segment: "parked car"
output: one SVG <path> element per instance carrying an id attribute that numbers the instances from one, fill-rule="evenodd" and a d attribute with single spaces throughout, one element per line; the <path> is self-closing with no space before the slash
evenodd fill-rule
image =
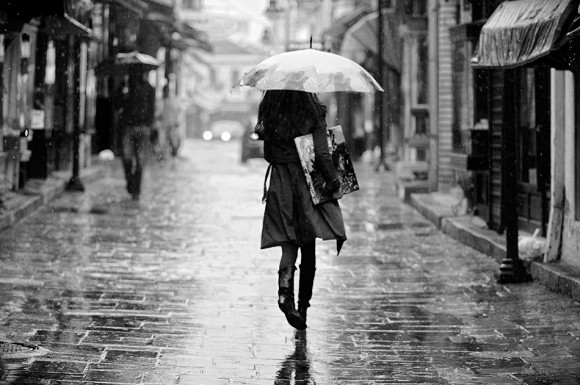
<path id="1" fill-rule="evenodd" d="M 258 135 L 254 131 L 254 125 L 249 123 L 246 127 L 245 131 L 241 141 L 241 162 L 246 163 L 248 159 L 255 158 L 264 158 L 263 145 L 263 141 L 258 139 Z"/>
<path id="2" fill-rule="evenodd" d="M 212 123 L 210 129 L 205 131 L 203 134 L 203 139 L 207 141 L 214 140 L 220 140 L 226 142 L 235 139 L 241 138 L 244 133 L 244 129 L 243 125 L 239 122 L 234 120 L 220 120 Z"/>

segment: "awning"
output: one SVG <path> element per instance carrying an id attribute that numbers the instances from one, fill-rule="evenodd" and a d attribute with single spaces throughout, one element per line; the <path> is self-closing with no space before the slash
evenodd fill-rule
<path id="1" fill-rule="evenodd" d="M 6 14 L 9 21 L 11 21 L 12 30 L 16 30 L 22 27 L 23 24 L 28 22 L 33 18 L 42 16 L 53 19 L 52 21 L 60 23 L 59 28 L 63 31 L 73 34 L 91 36 L 92 30 L 86 26 L 88 23 L 93 5 L 92 0 L 69 0 L 47 1 L 40 2 L 33 0 L 6 0 L 0 2 L 0 11 Z"/>
<path id="2" fill-rule="evenodd" d="M 340 54 L 360 64 L 367 60 L 368 55 L 378 55 L 378 13 L 374 12 L 362 18 L 347 30 L 342 43 Z M 394 71 L 400 73 L 401 65 L 401 48 L 402 44 L 398 30 L 403 21 L 401 16 L 389 10 L 383 10 L 383 26 L 384 30 L 383 47 L 383 54 L 382 61 L 390 68 Z"/>
<path id="3" fill-rule="evenodd" d="M 178 32 L 180 33 L 180 40 L 188 47 L 198 48 L 205 51 L 209 52 L 213 52 L 213 47 L 209 41 L 207 34 L 196 29 L 187 23 L 181 23 L 178 28 Z"/>
<path id="4" fill-rule="evenodd" d="M 530 63 L 549 54 L 552 49 L 556 47 L 562 33 L 571 22 L 575 13 L 575 9 L 578 5 L 578 0 L 519 0 L 515 1 L 505 1 L 499 5 L 482 28 L 472 62 L 473 66 L 477 68 L 512 68 Z"/>
<path id="5" fill-rule="evenodd" d="M 322 32 L 322 40 L 326 46 L 327 43 L 333 52 L 339 52 L 344 36 L 348 30 L 350 28 L 363 17 L 373 12 L 368 8 L 361 8 L 353 13 L 345 16 L 336 21 L 332 26 Z"/>

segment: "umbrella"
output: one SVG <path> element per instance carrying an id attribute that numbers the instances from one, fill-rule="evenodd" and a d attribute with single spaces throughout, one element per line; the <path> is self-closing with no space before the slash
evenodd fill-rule
<path id="1" fill-rule="evenodd" d="M 262 61 L 253 68 L 234 86 L 248 86 L 263 90 L 286 89 L 317 93 L 348 91 L 369 93 L 375 90 L 384 91 L 367 71 L 354 61 L 338 55 L 313 49 L 304 49 L 278 54 Z"/>
<path id="2" fill-rule="evenodd" d="M 160 66 L 160 61 L 152 56 L 135 51 L 127 53 L 118 53 L 115 58 L 115 64 L 122 65 L 135 65 L 140 66 L 147 70 L 151 70 L 155 69 Z"/>
<path id="3" fill-rule="evenodd" d="M 148 71 L 157 69 L 161 63 L 160 61 L 152 56 L 135 51 L 127 53 L 118 53 L 114 59 L 110 58 L 103 61 L 95 68 L 95 73 L 98 75 L 125 75 L 134 71 Z"/>

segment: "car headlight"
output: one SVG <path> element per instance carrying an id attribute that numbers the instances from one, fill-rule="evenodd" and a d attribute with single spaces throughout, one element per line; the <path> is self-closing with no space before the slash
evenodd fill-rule
<path id="1" fill-rule="evenodd" d="M 229 141 L 231 138 L 231 134 L 228 132 L 223 132 L 221 135 L 221 140 L 225 142 Z"/>
<path id="2" fill-rule="evenodd" d="M 211 140 L 213 136 L 211 132 L 209 131 L 205 131 L 203 134 L 203 139 L 207 141 L 210 141 Z"/>

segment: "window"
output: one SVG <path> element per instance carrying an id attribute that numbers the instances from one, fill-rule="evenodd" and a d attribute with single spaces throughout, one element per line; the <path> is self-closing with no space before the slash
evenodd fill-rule
<path id="1" fill-rule="evenodd" d="M 533 185 L 537 185 L 537 162 L 536 158 L 537 154 L 536 135 L 536 98 L 534 68 L 524 68 L 519 71 L 519 96 L 517 99 L 518 115 L 519 119 L 517 131 L 517 147 L 519 160 L 518 164 L 519 174 L 519 181 Z"/>
<path id="2" fill-rule="evenodd" d="M 484 20 L 488 18 L 492 14 L 495 9 L 503 0 L 478 0 L 476 1 L 472 1 L 472 20 L 477 21 Z"/>
<path id="3" fill-rule="evenodd" d="M 427 2 L 424 0 L 404 0 L 402 5 L 404 13 L 407 15 L 416 15 L 414 16 L 422 15 L 426 15 L 427 11 L 426 4 Z"/>

